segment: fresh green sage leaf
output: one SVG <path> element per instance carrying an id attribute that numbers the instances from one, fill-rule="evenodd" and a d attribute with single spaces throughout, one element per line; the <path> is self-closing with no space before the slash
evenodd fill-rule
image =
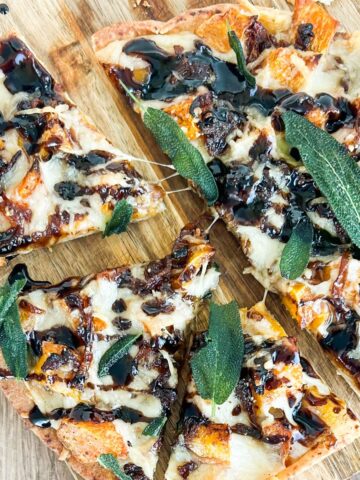
<path id="1" fill-rule="evenodd" d="M 26 278 L 16 279 L 11 285 L 8 281 L 4 286 L 0 287 L 0 327 L 5 320 L 10 309 L 17 299 L 18 295 L 26 284 Z"/>
<path id="2" fill-rule="evenodd" d="M 292 280 L 296 279 L 303 273 L 309 262 L 313 236 L 313 227 L 308 217 L 306 216 L 299 221 L 293 229 L 289 240 L 283 250 L 280 262 L 280 270 L 282 277 Z"/>
<path id="3" fill-rule="evenodd" d="M 127 475 L 125 473 L 121 468 L 119 463 L 115 456 L 112 454 L 103 454 L 98 457 L 98 463 L 104 468 L 111 471 L 115 476 L 121 480 L 131 480 L 131 478 Z"/>
<path id="4" fill-rule="evenodd" d="M 202 398 L 212 400 L 213 404 L 220 405 L 226 401 L 237 384 L 240 376 L 242 366 L 244 351 L 244 342 L 238 305 L 233 301 L 225 305 L 218 305 L 214 303 L 210 303 L 209 327 L 207 335 L 207 344 L 197 352 L 194 355 L 191 361 L 192 374 L 198 391 Z"/>
<path id="5" fill-rule="evenodd" d="M 236 55 L 238 68 L 240 72 L 244 77 L 248 84 L 252 87 L 256 87 L 256 80 L 254 76 L 250 72 L 247 67 L 246 61 L 242 45 L 240 40 L 236 34 L 234 30 L 229 30 L 228 33 L 229 44 Z"/>
<path id="6" fill-rule="evenodd" d="M 127 229 L 129 223 L 133 212 L 133 207 L 124 199 L 116 203 L 110 219 L 107 223 L 104 230 L 103 237 L 109 236 L 113 234 L 119 234 L 123 232 Z"/>
<path id="7" fill-rule="evenodd" d="M 16 379 L 23 379 L 27 376 L 28 370 L 27 345 L 26 338 L 21 325 L 18 307 L 16 301 L 14 301 L 8 310 L 6 317 L 0 328 L 0 346 L 3 356 L 8 367 Z"/>
<path id="8" fill-rule="evenodd" d="M 209 205 L 213 205 L 216 201 L 218 197 L 218 189 L 214 178 L 198 149 L 193 146 L 175 120 L 164 111 L 150 107 L 146 107 L 127 87 L 121 80 L 119 81 L 127 94 L 139 107 L 144 113 L 143 118 L 145 126 L 150 130 L 163 152 L 168 155 L 178 173 L 183 177 L 193 182 L 201 191 Z"/>
<path id="9" fill-rule="evenodd" d="M 146 126 L 152 133 L 163 152 L 168 155 L 177 171 L 181 176 L 194 182 L 199 188 L 206 199 L 209 205 L 213 205 L 216 201 L 218 197 L 218 190 L 217 185 L 213 176 L 206 164 L 201 154 L 190 142 L 175 120 L 165 112 L 159 109 L 148 107 L 144 114 L 144 122 Z"/>
<path id="10" fill-rule="evenodd" d="M 166 422 L 167 418 L 165 417 L 158 417 L 153 420 L 147 425 L 143 431 L 143 435 L 148 436 L 155 436 L 153 437 L 160 435 L 161 432 Z"/>
<path id="11" fill-rule="evenodd" d="M 297 149 L 306 168 L 323 194 L 327 199 L 338 220 L 356 246 L 360 248 L 360 169 L 356 162 L 347 153 L 345 147 L 329 134 L 314 125 L 306 119 L 291 111 L 281 114 L 285 127 L 286 140 L 293 147 Z"/>
<path id="12" fill-rule="evenodd" d="M 121 338 L 108 349 L 104 354 L 100 360 L 98 368 L 98 376 L 103 377 L 109 374 L 109 369 L 119 360 L 128 353 L 129 350 L 132 345 L 140 336 L 140 334 L 135 335 L 127 335 Z"/>

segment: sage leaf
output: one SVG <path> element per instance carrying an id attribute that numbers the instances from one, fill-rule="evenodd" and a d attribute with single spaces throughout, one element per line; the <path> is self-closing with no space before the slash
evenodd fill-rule
<path id="1" fill-rule="evenodd" d="M 97 459 L 99 464 L 104 468 L 111 471 L 115 476 L 121 480 L 132 480 L 121 468 L 118 461 L 114 455 L 112 454 L 102 454 Z"/>
<path id="2" fill-rule="evenodd" d="M 104 230 L 103 237 L 109 236 L 113 234 L 119 234 L 123 232 L 127 229 L 129 223 L 133 212 L 133 207 L 124 199 L 116 203 L 110 219 L 107 223 Z"/>
<path id="3" fill-rule="evenodd" d="M 6 319 L 9 310 L 16 301 L 19 294 L 24 287 L 26 283 L 26 278 L 21 278 L 16 280 L 11 284 L 8 282 L 0 288 L 0 327 Z"/>
<path id="4" fill-rule="evenodd" d="M 168 155 L 177 171 L 181 176 L 194 182 L 199 188 L 206 199 L 209 205 L 213 205 L 216 201 L 218 197 L 218 190 L 217 185 L 213 176 L 206 164 L 201 154 L 190 142 L 175 120 L 164 111 L 150 107 L 148 107 L 144 114 L 144 122 L 146 126 L 152 133 L 163 152 Z"/>
<path id="5" fill-rule="evenodd" d="M 286 139 L 289 144 L 297 149 L 308 172 L 313 178 L 318 187 L 326 198 L 340 223 L 356 246 L 360 248 L 360 169 L 356 162 L 347 153 L 346 149 L 329 134 L 314 125 L 306 119 L 291 111 L 281 114 L 284 122 Z"/>
<path id="6" fill-rule="evenodd" d="M 183 177 L 193 182 L 201 191 L 209 205 L 213 205 L 216 201 L 218 197 L 218 190 L 217 185 L 213 176 L 206 164 L 200 152 L 193 146 L 177 123 L 172 117 L 162 110 L 151 107 L 146 107 L 127 87 L 121 80 L 119 80 L 126 93 L 138 106 L 143 112 L 143 118 L 145 126 L 150 130 L 163 152 L 168 155 L 178 173 Z"/>
<path id="7" fill-rule="evenodd" d="M 301 276 L 309 262 L 313 236 L 313 228 L 312 224 L 307 216 L 302 218 L 294 227 L 289 240 L 283 250 L 280 262 L 280 270 L 282 277 L 293 280 Z"/>
<path id="8" fill-rule="evenodd" d="M 167 418 L 165 417 L 158 417 L 151 421 L 145 428 L 142 433 L 146 436 L 155 436 L 153 437 L 160 435 L 161 432 L 166 422 Z"/>
<path id="9" fill-rule="evenodd" d="M 195 353 L 191 361 L 192 374 L 198 391 L 202 398 L 212 400 L 213 404 L 220 405 L 226 401 L 237 384 L 240 376 L 242 366 L 244 351 L 244 342 L 238 306 L 236 302 L 233 301 L 225 305 L 218 305 L 214 303 L 210 303 L 209 327 L 207 334 L 207 342 L 205 346 Z"/>
<path id="10" fill-rule="evenodd" d="M 240 40 L 236 34 L 234 30 L 229 30 L 228 33 L 229 44 L 236 55 L 238 68 L 240 72 L 244 77 L 247 83 L 252 87 L 256 87 L 256 80 L 254 76 L 250 72 L 247 67 L 246 61 L 242 45 Z"/>
<path id="11" fill-rule="evenodd" d="M 28 370 L 27 345 L 26 338 L 21 325 L 18 307 L 16 301 L 14 301 L 8 310 L 6 317 L 0 328 L 0 347 L 5 361 L 12 374 L 18 379 L 23 379 L 27 376 Z"/>
<path id="12" fill-rule="evenodd" d="M 109 369 L 119 360 L 128 353 L 129 350 L 132 345 L 140 336 L 140 334 L 135 335 L 127 335 L 121 338 L 108 349 L 101 358 L 99 363 L 98 370 L 98 375 L 100 378 L 105 376 L 109 374 Z"/>

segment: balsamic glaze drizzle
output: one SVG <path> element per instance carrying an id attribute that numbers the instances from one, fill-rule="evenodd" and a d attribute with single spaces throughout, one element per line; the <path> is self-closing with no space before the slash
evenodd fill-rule
<path id="1" fill-rule="evenodd" d="M 37 406 L 32 409 L 29 415 L 29 419 L 31 423 L 41 428 L 47 428 L 51 426 L 51 420 L 58 420 L 65 418 L 72 420 L 84 422 L 88 422 L 90 421 L 96 423 L 111 422 L 115 420 L 120 419 L 127 423 L 134 424 L 132 423 L 143 422 L 149 423 L 152 419 L 144 416 L 141 412 L 124 406 L 111 410 L 100 410 L 93 406 L 81 403 L 70 409 L 64 409 L 60 408 L 55 410 L 48 414 L 43 414 Z"/>
<path id="2" fill-rule="evenodd" d="M 154 41 L 143 38 L 128 41 L 123 50 L 128 55 L 140 57 L 150 65 L 150 69 L 148 77 L 144 84 L 140 84 L 133 79 L 131 71 L 127 69 L 113 70 L 112 75 L 123 80 L 127 86 L 139 93 L 143 100 L 169 100 L 180 95 L 194 92 L 202 85 L 206 86 L 218 99 L 228 101 L 234 110 L 243 111 L 245 107 L 253 106 L 266 116 L 271 115 L 277 107 L 304 115 L 314 108 L 318 108 L 330 114 L 325 128 L 330 134 L 345 126 L 354 126 L 357 114 L 355 107 L 347 100 L 341 97 L 337 99 L 326 93 L 320 93 L 314 97 L 302 92 L 293 94 L 290 90 L 285 89 L 271 90 L 258 86 L 251 88 L 233 63 L 223 61 L 213 55 L 212 50 L 200 41 L 195 41 L 194 50 L 175 54 L 170 54 L 156 45 Z"/>
<path id="3" fill-rule="evenodd" d="M 34 57 L 24 43 L 14 37 L 7 40 L 0 42 L 0 68 L 5 75 L 5 79 L 4 84 L 11 94 L 15 94 L 21 92 L 27 92 L 33 94 L 42 99 L 43 102 L 48 102 L 55 98 L 56 94 L 54 88 L 54 82 L 50 75 Z"/>
<path id="4" fill-rule="evenodd" d="M 45 288 L 51 286 L 51 283 L 46 281 L 36 281 L 31 278 L 28 271 L 26 264 L 22 263 L 15 265 L 8 277 L 8 282 L 11 284 L 17 280 L 21 278 L 26 278 L 26 283 L 23 289 L 24 292 L 28 292 L 33 289 L 40 288 Z"/>

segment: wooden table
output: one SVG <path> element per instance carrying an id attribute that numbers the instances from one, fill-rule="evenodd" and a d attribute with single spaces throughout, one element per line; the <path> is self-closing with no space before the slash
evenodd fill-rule
<path id="1" fill-rule="evenodd" d="M 218 3 L 208 0 L 7 0 L 10 11 L 6 16 L 0 16 L 0 29 L 2 36 L 13 30 L 20 34 L 59 81 L 63 83 L 75 102 L 86 112 L 117 146 L 134 155 L 144 155 L 156 161 L 166 161 L 149 134 L 113 88 L 95 59 L 90 46 L 90 35 L 102 27 L 116 21 L 151 18 L 165 20 L 186 9 Z M 130 226 L 128 233 L 104 239 L 96 235 L 58 246 L 51 252 L 45 250 L 34 252 L 23 258 L 34 278 L 58 281 L 69 275 L 82 275 L 120 264 L 147 261 L 167 254 L 176 235 L 185 222 L 196 219 L 204 210 L 204 204 L 190 191 L 167 198 L 167 211 L 148 222 Z M 34 435 L 23 428 L 20 420 L 1 395 L 0 400 L 0 480 L 70 480 L 74 477 L 65 464 L 58 461 Z M 217 301 L 227 301 L 234 297 L 241 306 L 250 306 L 263 297 L 263 289 L 252 277 L 241 273 L 247 264 L 236 241 L 219 221 L 212 230 L 211 239 L 218 251 L 217 260 L 222 267 L 221 287 L 217 294 Z M 360 416 L 360 400 L 343 379 L 339 377 L 315 341 L 305 332 L 299 332 L 276 298 L 270 295 L 266 303 L 290 334 L 298 335 L 303 354 L 311 358 L 318 371 L 338 395 L 344 397 L 356 414 Z M 350 477 L 360 479 L 360 442 L 360 440 L 332 456 L 307 473 L 299 476 L 297 480 L 342 480 Z M 350 30 L 360 29 L 360 0 L 335 0 L 329 10 Z M 152 181 L 164 176 L 164 171 L 144 165 L 141 172 Z M 284 0 L 255 0 L 258 4 L 288 8 Z M 18 260 L 15 259 L 0 272 L 1 282 Z M 184 181 L 178 178 L 172 180 L 169 189 L 185 187 Z"/>

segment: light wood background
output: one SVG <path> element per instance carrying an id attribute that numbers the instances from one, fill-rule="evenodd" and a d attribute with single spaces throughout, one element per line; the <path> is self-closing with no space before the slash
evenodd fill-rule
<path id="1" fill-rule="evenodd" d="M 151 136 L 113 88 L 95 59 L 90 46 L 90 37 L 96 30 L 113 22 L 137 19 L 155 19 L 166 20 L 187 8 L 199 7 L 219 2 L 203 0 L 7 0 L 10 11 L 6 16 L 0 15 L 0 32 L 2 37 L 13 30 L 21 35 L 57 79 L 64 84 L 71 97 L 83 109 L 117 146 L 134 155 L 144 155 L 155 161 L 166 162 Z M 44 250 L 34 252 L 21 259 L 17 258 L 0 271 L 0 282 L 15 264 L 24 260 L 34 278 L 58 281 L 67 276 L 80 275 L 125 263 L 147 261 L 167 254 L 180 228 L 188 221 L 194 221 L 204 211 L 205 205 L 191 191 L 167 197 L 167 211 L 148 222 L 130 226 L 127 233 L 106 239 L 96 235 L 58 246 L 52 252 Z M 65 464 L 58 461 L 34 435 L 23 428 L 20 420 L 0 393 L 0 480 L 70 480 L 74 478 Z M 223 272 L 218 299 L 225 301 L 235 298 L 241 306 L 250 306 L 263 297 L 263 289 L 253 278 L 242 274 L 246 261 L 236 241 L 226 230 L 222 223 L 218 222 L 211 231 L 211 239 L 217 250 L 217 260 Z M 315 341 L 307 333 L 298 331 L 276 298 L 269 295 L 267 305 L 286 328 L 289 334 L 298 334 L 302 351 L 312 362 L 336 393 L 345 398 L 356 414 L 360 415 L 360 399 L 336 372 Z M 297 480 L 342 480 L 350 478 L 360 480 L 360 440 L 332 456 L 310 471 L 299 476 Z M 348 30 L 360 29 L 360 0 L 335 0 L 330 10 Z M 139 169 L 152 181 L 172 172 L 142 165 Z M 285 0 L 254 0 L 258 4 L 288 8 Z M 166 186 L 168 190 L 186 186 L 182 179 L 176 177 Z"/>

